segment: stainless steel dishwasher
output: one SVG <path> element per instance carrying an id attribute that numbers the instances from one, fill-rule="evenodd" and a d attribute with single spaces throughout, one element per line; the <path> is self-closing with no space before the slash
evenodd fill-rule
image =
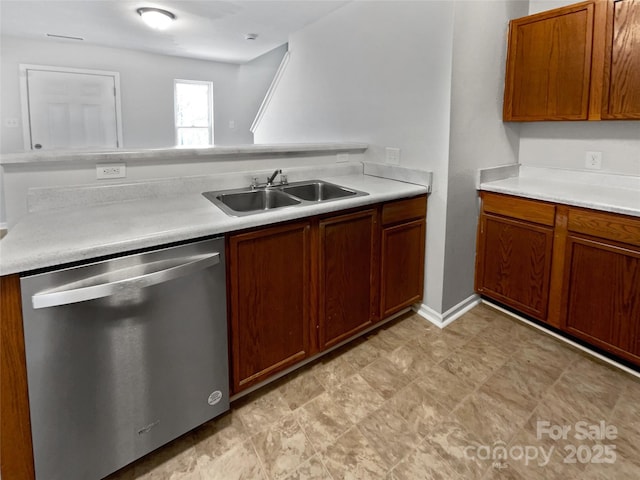
<path id="1" fill-rule="evenodd" d="M 36 477 L 40 480 L 99 479 L 229 409 L 224 239 L 220 238 L 153 251 L 25 277 L 21 281 L 28 382 Z"/>

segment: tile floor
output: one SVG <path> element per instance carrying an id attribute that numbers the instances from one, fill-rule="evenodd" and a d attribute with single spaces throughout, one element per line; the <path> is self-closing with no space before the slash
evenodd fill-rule
<path id="1" fill-rule="evenodd" d="M 416 315 L 406 316 L 234 403 L 231 411 L 107 478 L 111 480 L 308 479 L 556 479 L 640 479 L 640 380 L 598 362 L 556 340 L 486 306 L 478 306 L 442 331 Z M 609 436 L 595 439 L 575 438 L 587 432 L 597 435 L 599 430 Z"/>

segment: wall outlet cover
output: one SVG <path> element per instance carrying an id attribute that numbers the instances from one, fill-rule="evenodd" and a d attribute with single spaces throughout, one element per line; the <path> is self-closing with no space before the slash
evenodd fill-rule
<path id="1" fill-rule="evenodd" d="M 595 170 L 600 170 L 602 167 L 602 152 L 596 151 L 587 151 L 585 154 L 585 168 Z"/>
<path id="2" fill-rule="evenodd" d="M 392 147 L 385 147 L 385 160 L 387 164 L 397 165 L 401 164 L 400 163 L 401 148 Z"/>
<path id="3" fill-rule="evenodd" d="M 100 164 L 96 165 L 96 179 L 103 179 L 122 178 L 126 177 L 126 164 L 118 164 L 115 163 L 111 164 Z"/>

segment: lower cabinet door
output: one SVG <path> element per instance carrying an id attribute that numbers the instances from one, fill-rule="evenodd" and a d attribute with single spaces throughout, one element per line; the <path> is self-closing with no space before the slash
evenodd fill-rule
<path id="1" fill-rule="evenodd" d="M 369 326 L 377 319 L 378 290 L 377 259 L 377 211 L 373 209 L 321 220 L 319 224 L 319 343 L 320 349 L 328 348 Z"/>
<path id="2" fill-rule="evenodd" d="M 382 232 L 381 257 L 381 317 L 383 318 L 396 312 L 422 299 L 424 279 L 425 219 L 414 221 L 384 228 Z"/>
<path id="3" fill-rule="evenodd" d="M 233 392 L 237 393 L 302 360 L 308 355 L 309 348 L 310 302 L 310 222 L 302 222 L 230 236 L 228 247 L 229 271 L 229 298 L 231 325 L 231 344 L 233 371 Z"/>
<path id="4" fill-rule="evenodd" d="M 476 288 L 478 292 L 541 320 L 545 320 L 547 315 L 553 239 L 553 228 L 484 213 L 480 219 L 480 238 L 476 276 Z"/>
<path id="5" fill-rule="evenodd" d="M 629 246 L 621 246 L 605 241 L 569 236 L 567 244 L 567 259 L 565 265 L 565 284 L 570 286 L 566 298 L 567 306 L 564 329 L 568 332 L 593 344 L 640 365 L 640 249 Z"/>

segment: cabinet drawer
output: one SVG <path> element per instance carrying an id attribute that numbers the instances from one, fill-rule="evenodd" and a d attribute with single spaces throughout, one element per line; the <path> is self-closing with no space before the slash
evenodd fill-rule
<path id="1" fill-rule="evenodd" d="M 426 197 L 424 196 L 414 198 L 390 202 L 385 204 L 382 209 L 382 225 L 388 225 L 401 222 L 425 217 L 426 213 Z"/>
<path id="2" fill-rule="evenodd" d="M 549 226 L 554 226 L 555 220 L 555 206 L 544 202 L 533 200 L 525 199 L 508 195 L 497 194 L 486 192 L 481 193 L 484 212 L 518 219 Z"/>
<path id="3" fill-rule="evenodd" d="M 569 210 L 568 223 L 568 230 L 570 231 L 621 242 L 637 246 L 640 246 L 640 219 L 633 218 L 618 214 L 612 214 L 572 208 Z"/>

